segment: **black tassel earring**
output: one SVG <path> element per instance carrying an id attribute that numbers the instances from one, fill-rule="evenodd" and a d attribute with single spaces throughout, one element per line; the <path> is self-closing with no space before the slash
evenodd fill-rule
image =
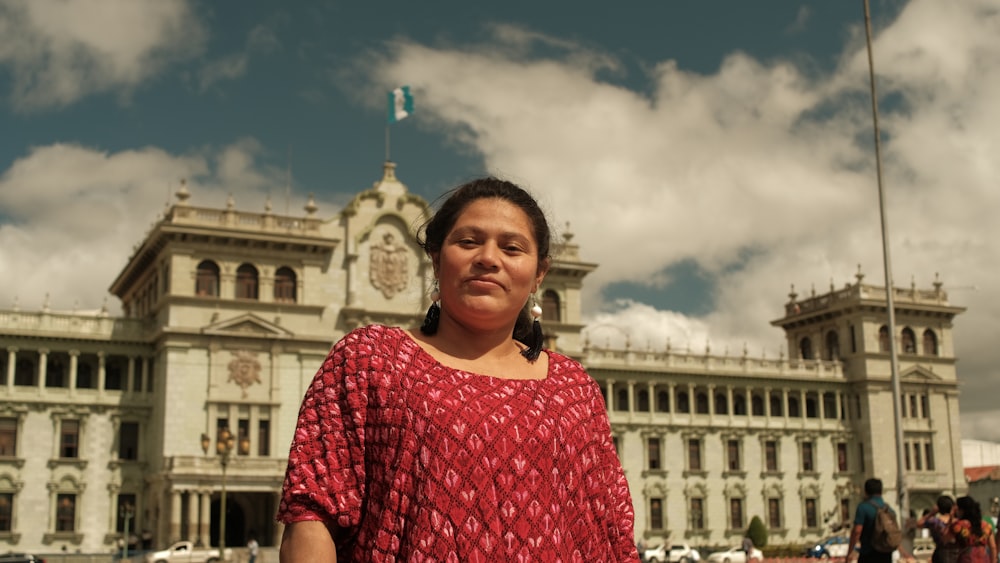
<path id="1" fill-rule="evenodd" d="M 433 335 L 437 333 L 440 316 L 440 308 L 439 304 L 440 296 L 438 281 L 436 279 L 433 288 L 430 294 L 430 298 L 432 302 L 426 314 L 423 322 L 420 328 L 421 333 L 428 335 Z"/>
<path id="2" fill-rule="evenodd" d="M 531 362 L 535 361 L 539 357 L 543 347 L 544 341 L 544 337 L 540 322 L 542 314 L 542 309 L 532 295 L 532 306 L 530 310 L 530 314 L 533 320 L 532 325 L 532 329 L 529 346 L 520 353 Z"/>

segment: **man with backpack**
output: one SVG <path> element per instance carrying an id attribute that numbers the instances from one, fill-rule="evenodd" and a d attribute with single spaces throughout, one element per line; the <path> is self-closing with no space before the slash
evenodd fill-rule
<path id="1" fill-rule="evenodd" d="M 897 516 L 882 499 L 883 485 L 881 479 L 871 478 L 864 483 L 865 500 L 858 505 L 849 542 L 848 562 L 852 561 L 856 552 L 859 563 L 892 563 L 894 551 L 901 550 L 902 533 Z M 860 548 L 857 552 L 853 549 L 860 541 Z M 906 559 L 912 558 L 907 554 L 903 554 Z"/>

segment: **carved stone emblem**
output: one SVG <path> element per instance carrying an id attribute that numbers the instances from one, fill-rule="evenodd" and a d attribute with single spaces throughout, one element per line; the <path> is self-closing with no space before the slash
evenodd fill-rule
<path id="1" fill-rule="evenodd" d="M 256 357 L 256 353 L 245 351 L 238 351 L 233 353 L 233 358 L 228 365 L 229 373 L 229 377 L 228 381 L 233 382 L 240 386 L 243 392 L 242 398 L 247 398 L 247 388 L 254 383 L 261 383 L 260 375 L 261 369 L 261 365 Z"/>
<path id="2" fill-rule="evenodd" d="M 404 244 L 396 242 L 394 233 L 387 232 L 382 235 L 382 241 L 371 246 L 370 257 L 370 278 L 373 286 L 382 293 L 388 300 L 407 287 L 409 278 L 407 258 L 407 250 Z"/>

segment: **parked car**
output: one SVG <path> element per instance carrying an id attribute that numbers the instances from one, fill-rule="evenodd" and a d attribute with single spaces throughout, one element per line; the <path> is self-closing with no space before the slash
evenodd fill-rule
<path id="1" fill-rule="evenodd" d="M 843 558 L 848 555 L 849 547 L 848 545 L 849 539 L 843 536 L 832 536 L 806 549 L 806 556 L 814 558 Z"/>
<path id="2" fill-rule="evenodd" d="M 701 558 L 697 550 L 693 549 L 687 544 L 673 544 L 671 545 L 660 545 L 650 549 L 646 549 L 643 554 L 643 560 L 649 563 L 694 563 L 699 562 Z"/>
<path id="3" fill-rule="evenodd" d="M 0 563 L 45 563 L 44 559 L 35 556 L 31 554 L 23 553 L 15 553 L 11 552 L 6 554 L 0 555 Z"/>
<path id="4" fill-rule="evenodd" d="M 746 560 L 746 555 L 742 548 L 738 546 L 722 551 L 712 553 L 707 558 L 708 563 L 748 563 Z M 759 549 L 753 548 L 750 555 L 751 560 L 763 562 L 763 554 Z"/>
<path id="5" fill-rule="evenodd" d="M 194 563 L 216 563 L 222 560 L 219 549 L 215 548 L 199 548 L 194 546 L 192 542 L 188 541 L 182 541 L 172 544 L 168 549 L 145 554 L 144 559 L 145 563 L 173 563 L 177 562 Z M 232 560 L 232 552 L 227 547 L 225 560 Z"/>

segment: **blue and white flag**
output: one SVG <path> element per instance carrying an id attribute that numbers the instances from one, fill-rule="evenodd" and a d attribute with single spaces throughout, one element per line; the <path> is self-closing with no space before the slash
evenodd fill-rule
<path id="1" fill-rule="evenodd" d="M 391 124 L 400 121 L 413 113 L 414 109 L 413 97 L 410 93 L 410 86 L 402 86 L 388 93 L 388 123 Z"/>

